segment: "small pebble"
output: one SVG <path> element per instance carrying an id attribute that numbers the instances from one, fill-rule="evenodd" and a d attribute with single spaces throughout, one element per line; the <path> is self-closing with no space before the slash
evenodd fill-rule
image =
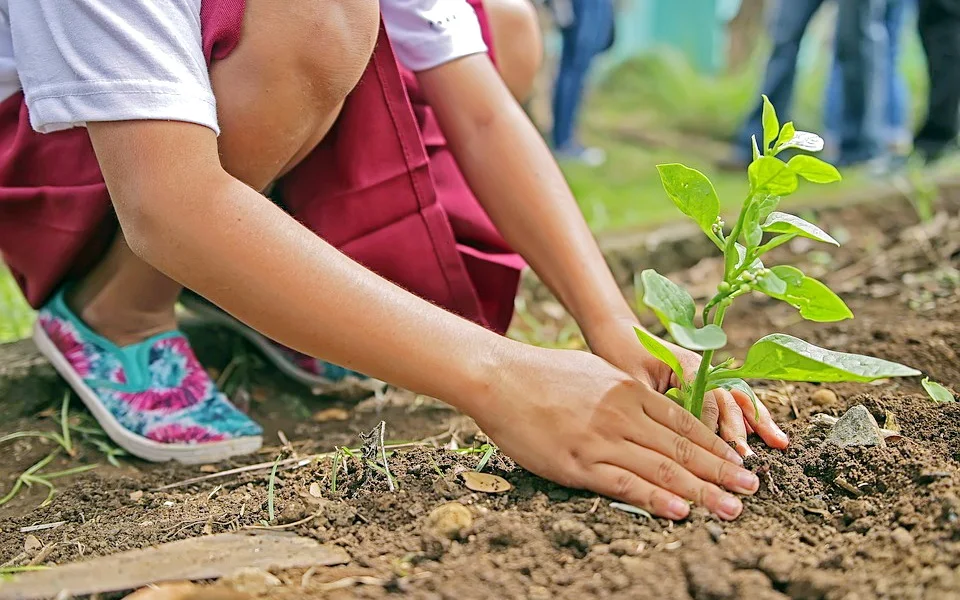
<path id="1" fill-rule="evenodd" d="M 820 407 L 829 407 L 837 404 L 839 400 L 837 394 L 831 390 L 825 388 L 821 388 L 812 394 L 810 398 L 813 403 Z"/>
<path id="2" fill-rule="evenodd" d="M 430 513 L 423 524 L 424 532 L 430 535 L 451 540 L 461 539 L 465 532 L 472 526 L 473 520 L 472 514 L 468 508 L 457 502 L 451 502 L 439 506 Z"/>
<path id="3" fill-rule="evenodd" d="M 35 535 L 29 534 L 25 537 L 24 544 L 24 552 L 31 557 L 35 555 L 43 548 L 43 544 Z"/>

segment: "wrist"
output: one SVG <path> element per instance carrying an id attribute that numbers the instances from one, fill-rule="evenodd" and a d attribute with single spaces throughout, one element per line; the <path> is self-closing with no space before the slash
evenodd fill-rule
<path id="1" fill-rule="evenodd" d="M 493 402 L 499 395 L 505 379 L 515 372 L 518 358 L 524 350 L 533 349 L 526 345 L 483 329 L 478 339 L 472 340 L 467 346 L 473 350 L 457 355 L 455 368 L 447 379 L 448 388 L 440 398 L 470 416 L 476 418 L 479 411 L 494 410 Z"/>

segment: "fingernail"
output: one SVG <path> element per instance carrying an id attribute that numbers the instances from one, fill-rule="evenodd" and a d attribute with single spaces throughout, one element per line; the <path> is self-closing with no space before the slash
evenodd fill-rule
<path id="1" fill-rule="evenodd" d="M 718 513 L 723 517 L 730 519 L 736 518 L 742 510 L 742 503 L 736 498 L 732 496 L 726 496 L 721 502 L 719 506 Z"/>
<path id="2" fill-rule="evenodd" d="M 728 447 L 727 453 L 727 460 L 734 463 L 738 465 L 743 465 L 743 460 L 740 455 L 737 451 L 733 449 Z"/>
<path id="3" fill-rule="evenodd" d="M 747 443 L 745 439 L 739 437 L 736 441 L 737 446 L 740 453 L 743 457 L 749 457 L 755 454 Z"/>
<path id="4" fill-rule="evenodd" d="M 786 444 L 789 443 L 789 439 L 788 435 L 778 428 L 777 427 L 775 436 L 776 435 L 777 439 Z"/>
<path id="5" fill-rule="evenodd" d="M 670 518 L 675 519 L 683 519 L 689 514 L 689 505 L 685 501 L 675 498 L 669 502 L 667 510 L 670 514 Z"/>
<path id="6" fill-rule="evenodd" d="M 759 487 L 759 479 L 755 474 L 749 471 L 743 470 L 738 473 L 736 477 L 736 485 L 739 491 L 746 493 L 754 493 Z"/>

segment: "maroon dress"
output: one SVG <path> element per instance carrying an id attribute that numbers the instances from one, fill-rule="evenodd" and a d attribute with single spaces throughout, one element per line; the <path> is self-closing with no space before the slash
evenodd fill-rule
<path id="1" fill-rule="evenodd" d="M 414 75 L 399 66 L 382 27 L 372 59 L 355 90 L 348 97 L 337 123 L 317 148 L 275 186 L 275 194 L 290 213 L 325 240 L 370 269 L 426 299 L 503 334 L 509 324 L 523 260 L 509 249 L 467 186 L 432 113 L 418 89 Z M 64 280 L 82 275 L 103 255 L 118 225 L 86 129 L 80 128 L 40 135 L 32 130 L 21 92 L 0 103 L 0 253 L 32 305 L 39 308 Z M 203 0 L 201 17 L 204 52 L 209 63 L 228 56 L 240 39 L 245 0 Z M 479 0 L 470 0 L 478 14 L 487 44 L 491 45 L 488 25 Z"/>

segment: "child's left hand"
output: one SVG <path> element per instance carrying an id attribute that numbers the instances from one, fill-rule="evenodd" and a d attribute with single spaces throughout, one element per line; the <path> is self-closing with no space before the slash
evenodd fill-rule
<path id="1" fill-rule="evenodd" d="M 719 434 L 726 442 L 733 442 L 741 456 L 754 454 L 747 443 L 748 431 L 756 432 L 771 448 L 785 449 L 790 440 L 773 421 L 767 408 L 759 401 L 759 421 L 749 397 L 738 391 L 715 390 L 706 394 L 701 421 L 715 431 L 719 428 Z M 596 354 L 637 379 L 649 384 L 662 394 L 672 387 L 679 387 L 676 376 L 668 366 L 648 353 L 640 344 L 633 329 L 637 322 L 630 318 L 613 319 L 601 327 L 585 332 L 591 347 Z M 695 373 L 700 363 L 700 355 L 668 342 L 664 341 L 679 360 L 685 373 Z"/>

